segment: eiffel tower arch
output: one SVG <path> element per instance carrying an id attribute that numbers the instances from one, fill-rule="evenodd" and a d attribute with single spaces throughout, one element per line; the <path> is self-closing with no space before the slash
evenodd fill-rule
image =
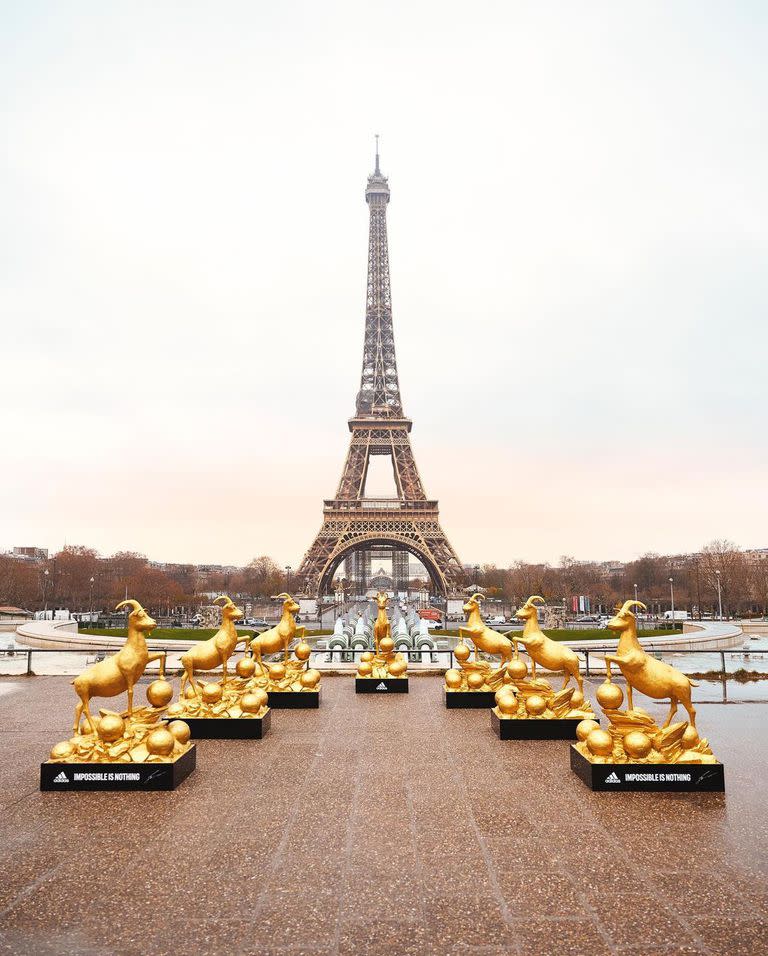
<path id="1" fill-rule="evenodd" d="M 380 170 L 377 144 L 374 173 L 368 178 L 365 196 L 370 212 L 365 330 L 361 382 L 357 396 L 355 416 L 349 420 L 350 445 L 335 497 L 324 501 L 322 526 L 300 565 L 296 576 L 306 593 L 321 597 L 330 593 L 334 573 L 343 560 L 354 552 L 385 546 L 408 552 L 424 564 L 436 592 L 444 596 L 458 589 L 462 565 L 440 526 L 438 501 L 427 498 L 410 443 L 411 420 L 404 415 L 399 386 L 393 329 L 386 217 L 390 193 L 387 179 Z M 365 493 L 370 460 L 373 455 L 390 457 L 396 492 L 394 497 L 367 497 Z"/>

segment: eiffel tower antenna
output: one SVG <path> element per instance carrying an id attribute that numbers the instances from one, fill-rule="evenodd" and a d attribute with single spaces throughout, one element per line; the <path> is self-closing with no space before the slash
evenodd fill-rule
<path id="1" fill-rule="evenodd" d="M 410 443 L 411 420 L 404 416 L 397 369 L 392 314 L 386 215 L 390 194 L 388 180 L 380 171 L 379 137 L 376 133 L 375 168 L 367 182 L 365 197 L 369 207 L 368 272 L 362 370 L 354 417 L 349 420 L 350 445 L 335 498 L 324 502 L 323 525 L 296 573 L 306 592 L 321 598 L 330 594 L 335 570 L 349 555 L 383 546 L 416 556 L 427 569 L 435 592 L 445 595 L 458 589 L 461 564 L 440 526 L 437 500 L 427 499 Z M 364 494 L 371 455 L 385 455 L 391 459 L 397 495 L 393 498 L 369 498 Z"/>

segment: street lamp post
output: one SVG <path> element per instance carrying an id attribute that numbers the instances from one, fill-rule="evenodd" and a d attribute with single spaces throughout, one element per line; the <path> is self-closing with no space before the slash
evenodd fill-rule
<path id="1" fill-rule="evenodd" d="M 634 599 L 637 604 L 638 600 L 638 586 L 639 585 L 635 584 L 633 585 L 634 591 Z"/>
<path id="2" fill-rule="evenodd" d="M 480 571 L 479 565 L 474 565 L 474 590 L 477 590 L 479 586 L 478 577 L 479 579 L 479 569 Z"/>
<path id="3" fill-rule="evenodd" d="M 722 604 L 721 586 L 720 569 L 715 571 L 716 576 L 717 590 L 718 596 L 719 618 L 720 621 L 723 621 Z"/>
<path id="4" fill-rule="evenodd" d="M 95 578 L 92 575 L 90 578 L 90 598 L 89 617 L 89 621 L 93 622 L 92 621 L 93 609 L 93 594 Z"/>
<path id="5" fill-rule="evenodd" d="M 286 593 L 290 593 L 290 574 L 292 569 L 290 565 L 286 565 Z"/>
<path id="6" fill-rule="evenodd" d="M 670 576 L 669 579 L 670 586 L 671 608 L 671 618 L 674 623 L 675 617 L 674 592 L 673 585 L 673 577 Z"/>
<path id="7" fill-rule="evenodd" d="M 49 569 L 45 568 L 43 573 L 44 575 L 43 585 L 44 595 L 44 620 L 47 619 L 47 605 L 48 601 L 47 594 L 47 589 L 49 577 Z"/>

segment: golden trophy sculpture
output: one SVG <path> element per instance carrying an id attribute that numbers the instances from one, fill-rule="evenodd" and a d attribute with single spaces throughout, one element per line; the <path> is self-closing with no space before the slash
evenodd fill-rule
<path id="1" fill-rule="evenodd" d="M 163 723 L 174 690 L 164 677 L 165 652 L 149 653 L 145 635 L 155 629 L 156 623 L 136 600 L 126 600 L 117 605 L 116 610 L 130 606 L 126 643 L 118 652 L 90 666 L 72 681 L 79 700 L 75 708 L 73 736 L 53 746 L 48 760 L 41 765 L 41 789 L 172 789 L 195 768 L 195 754 L 189 726 L 181 720 Z M 134 689 L 149 663 L 160 660 L 160 676 L 146 688 L 148 706 L 134 708 Z M 126 692 L 128 705 L 124 713 L 100 708 L 98 720 L 92 717 L 89 706 L 93 697 L 114 697 Z"/>
<path id="2" fill-rule="evenodd" d="M 297 625 L 295 615 L 299 613 L 299 606 L 290 595 L 284 593 L 274 596 L 272 601 L 283 601 L 283 611 L 276 625 L 256 636 L 251 642 L 253 660 L 239 662 L 243 667 L 252 665 L 254 675 L 251 682 L 254 686 L 263 688 L 269 695 L 269 707 L 307 707 L 312 708 L 320 706 L 320 672 L 306 665 L 313 650 L 305 640 L 306 628 L 302 625 Z M 264 664 L 263 654 L 275 654 L 282 649 L 283 659 L 272 664 Z M 289 647 L 296 636 L 300 641 L 293 649 L 293 657 L 290 656 Z"/>
<path id="3" fill-rule="evenodd" d="M 377 615 L 373 628 L 375 652 L 366 651 L 362 654 L 356 677 L 356 693 L 376 692 L 408 693 L 407 662 L 403 654 L 395 651 L 395 643 L 391 636 L 391 626 L 387 615 L 388 593 L 379 591 L 376 598 L 377 604 Z"/>
<path id="4" fill-rule="evenodd" d="M 629 600 L 624 604 L 606 626 L 619 635 L 616 653 L 605 655 L 606 679 L 597 692 L 597 699 L 609 722 L 608 730 L 601 730 L 594 720 L 584 720 L 577 727 L 578 742 L 571 749 L 571 766 L 592 789 L 659 790 L 724 790 L 723 766 L 716 759 L 706 739 L 699 737 L 690 693 L 695 683 L 673 666 L 648 655 L 638 640 L 636 615 L 631 608 L 647 609 L 641 602 Z M 661 728 L 645 710 L 634 706 L 633 695 L 635 690 L 655 700 L 670 699 L 670 710 Z M 627 709 L 620 710 L 624 697 L 623 689 L 612 681 L 611 664 L 616 664 L 626 681 Z M 680 703 L 685 707 L 689 721 L 671 723 Z"/>
<path id="5" fill-rule="evenodd" d="M 525 621 L 522 634 L 513 634 L 514 656 L 507 666 L 507 677 L 510 682 L 496 692 L 496 705 L 492 712 L 492 725 L 502 739 L 574 739 L 578 722 L 595 716 L 591 706 L 584 697 L 578 657 L 570 648 L 550 639 L 541 631 L 538 621 L 537 603 L 545 603 L 542 597 L 534 594 L 516 613 L 516 617 Z M 555 691 L 547 679 L 536 676 L 536 664 L 545 670 L 564 673 L 564 682 L 560 691 Z M 530 676 L 527 664 L 519 657 L 518 644 L 523 644 L 531 661 Z M 572 677 L 577 687 L 568 686 Z"/>
<path id="6" fill-rule="evenodd" d="M 492 707 L 495 699 L 495 693 L 505 685 L 508 665 L 513 656 L 513 645 L 508 636 L 487 626 L 481 617 L 480 604 L 485 596 L 476 592 L 463 606 L 463 610 L 468 616 L 466 624 L 459 628 L 460 641 L 454 649 L 453 653 L 461 669 L 450 668 L 445 674 L 444 696 L 447 708 Z M 479 659 L 479 651 L 488 654 L 500 655 L 501 661 L 499 668 L 493 668 L 489 662 Z M 474 660 L 470 660 L 471 649 L 463 640 L 468 636 L 474 644 Z"/>
<path id="7" fill-rule="evenodd" d="M 252 682 L 255 665 L 249 657 L 237 662 L 235 678 L 228 675 L 227 664 L 238 644 L 248 642 L 250 635 L 238 636 L 235 622 L 243 618 L 243 612 L 227 595 L 221 595 L 214 603 L 223 602 L 221 626 L 214 636 L 194 645 L 180 657 L 185 672 L 182 677 L 179 700 L 168 708 L 168 715 L 188 721 L 194 737 L 261 739 L 268 729 L 270 721 L 267 693 Z M 195 680 L 195 672 L 207 671 L 222 667 L 221 681 L 210 680 L 204 683 Z"/>

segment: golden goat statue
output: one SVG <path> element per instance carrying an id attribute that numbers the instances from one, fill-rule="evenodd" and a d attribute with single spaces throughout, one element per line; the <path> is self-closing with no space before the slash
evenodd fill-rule
<path id="1" fill-rule="evenodd" d="M 482 619 L 480 611 L 480 602 L 485 599 L 484 595 L 477 593 L 472 595 L 464 605 L 462 610 L 469 615 L 465 626 L 459 628 L 459 636 L 461 640 L 466 636 L 472 639 L 475 649 L 475 661 L 478 661 L 478 650 L 488 654 L 499 654 L 502 659 L 502 665 L 507 664 L 512 660 L 513 648 L 511 641 L 507 636 L 487 626 Z"/>
<path id="2" fill-rule="evenodd" d="M 626 680 L 627 688 L 627 711 L 633 711 L 633 689 L 638 691 L 655 700 L 670 699 L 670 711 L 663 727 L 668 727 L 678 708 L 678 703 L 682 703 L 687 712 L 691 726 L 695 729 L 695 712 L 691 699 L 691 688 L 697 685 L 673 666 L 649 656 L 640 644 L 637 635 L 636 616 L 632 610 L 633 606 L 647 610 L 643 602 L 628 600 L 607 624 L 607 628 L 620 635 L 616 654 L 605 654 L 608 681 L 611 674 L 611 663 L 616 663 Z"/>
<path id="3" fill-rule="evenodd" d="M 299 613 L 300 607 L 288 593 L 282 593 L 272 598 L 276 600 L 283 599 L 283 609 L 281 619 L 276 626 L 263 632 L 251 641 L 250 646 L 262 674 L 269 673 L 262 660 L 262 655 L 278 652 L 282 648 L 284 652 L 284 663 L 288 661 L 288 648 L 295 636 L 304 637 L 306 630 L 304 626 L 297 626 L 295 621 L 294 614 Z"/>
<path id="4" fill-rule="evenodd" d="M 248 642 L 250 635 L 238 638 L 235 622 L 243 617 L 243 613 L 228 596 L 223 595 L 216 598 L 213 603 L 223 602 L 221 627 L 214 636 L 193 646 L 180 657 L 184 670 L 181 682 L 180 694 L 182 698 L 188 681 L 197 695 L 201 695 L 200 686 L 194 679 L 195 671 L 209 670 L 221 665 L 223 670 L 222 686 L 227 684 L 227 663 L 238 644 Z"/>
<path id="5" fill-rule="evenodd" d="M 388 596 L 386 592 L 378 592 L 376 598 L 378 610 L 376 619 L 374 623 L 373 630 L 376 653 L 377 657 L 380 652 L 380 641 L 385 638 L 391 638 L 391 626 L 387 614 Z"/>
<path id="6" fill-rule="evenodd" d="M 583 692 L 583 682 L 581 677 L 578 657 L 570 648 L 552 640 L 543 633 L 539 626 L 536 602 L 545 603 L 541 596 L 533 595 L 516 612 L 515 617 L 525 621 L 522 635 L 512 635 L 516 654 L 518 642 L 523 644 L 531 661 L 532 679 L 536 678 L 536 664 L 546 670 L 564 673 L 563 689 L 567 686 L 571 677 L 576 681 L 579 692 Z"/>
<path id="7" fill-rule="evenodd" d="M 127 691 L 128 699 L 128 716 L 132 716 L 134 687 L 150 662 L 161 660 L 160 677 L 164 676 L 166 652 L 149 653 L 144 633 L 149 633 L 156 627 L 156 623 L 147 613 L 138 601 L 132 599 L 119 602 L 115 611 L 129 605 L 132 609 L 128 617 L 128 632 L 125 644 L 117 653 L 89 667 L 72 681 L 75 691 L 80 699 L 76 706 L 73 733 L 79 733 L 81 718 L 84 714 L 90 732 L 95 733 L 96 729 L 89 711 L 89 701 L 93 696 L 112 697 Z"/>

